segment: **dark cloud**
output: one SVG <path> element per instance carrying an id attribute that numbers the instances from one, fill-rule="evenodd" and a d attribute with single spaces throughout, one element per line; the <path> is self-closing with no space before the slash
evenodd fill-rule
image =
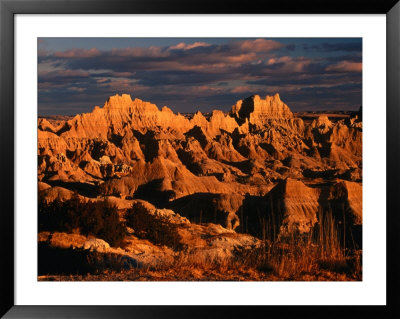
<path id="1" fill-rule="evenodd" d="M 312 51 L 333 52 L 337 51 L 352 52 L 361 52 L 362 48 L 362 43 L 357 41 L 357 42 L 332 43 L 328 43 L 314 44 L 313 45 L 307 44 L 303 44 L 303 48 L 307 51 Z"/>
<path id="2" fill-rule="evenodd" d="M 66 83 L 79 81 L 83 79 L 85 79 L 91 76 L 90 72 L 85 71 L 69 70 L 55 70 L 57 71 L 52 71 L 48 72 L 44 71 L 40 72 L 39 70 L 38 81 L 40 83 L 46 82 L 57 83 Z"/>
<path id="3" fill-rule="evenodd" d="M 326 57 L 325 60 L 331 62 L 347 61 L 358 62 L 362 62 L 362 58 L 361 51 L 359 53 L 343 55 L 333 56 Z"/>
<path id="4" fill-rule="evenodd" d="M 351 83 L 355 82 L 360 83 L 361 81 L 361 76 L 358 74 L 349 74 L 345 75 L 339 74 L 331 74 L 325 73 L 315 74 L 303 73 L 301 74 L 296 74 L 290 77 L 284 76 L 271 76 L 256 80 L 252 81 L 248 81 L 245 83 L 254 85 L 277 86 L 281 86 L 281 87 L 297 85 L 299 86 L 326 85 L 336 85 L 341 82 L 347 83 Z"/>
<path id="5" fill-rule="evenodd" d="M 361 83 L 355 83 L 353 84 L 345 84 L 329 87 L 305 87 L 293 92 L 289 92 L 282 95 L 286 97 L 288 105 L 292 104 L 297 110 L 308 110 L 312 109 L 317 110 L 342 110 L 346 109 L 351 110 L 356 110 L 362 103 L 362 98 L 361 91 L 362 87 Z"/>
<path id="6" fill-rule="evenodd" d="M 294 51 L 296 49 L 296 45 L 294 44 L 288 44 L 290 45 L 286 45 L 285 48 L 286 50 L 290 51 Z"/>

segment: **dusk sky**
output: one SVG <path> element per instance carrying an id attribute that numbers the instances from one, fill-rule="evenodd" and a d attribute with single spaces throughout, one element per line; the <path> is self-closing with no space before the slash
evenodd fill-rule
<path id="1" fill-rule="evenodd" d="M 217 108 L 227 112 L 236 101 L 257 93 L 263 97 L 279 93 L 282 99 L 293 111 L 314 110 L 357 110 L 362 103 L 362 38 L 357 38 L 38 38 L 38 115 L 74 115 L 78 113 L 91 112 L 96 105 L 102 106 L 110 95 L 126 93 L 143 100 L 153 102 L 160 108 L 166 105 L 176 112 L 194 112 L 198 110 L 206 112 Z"/>

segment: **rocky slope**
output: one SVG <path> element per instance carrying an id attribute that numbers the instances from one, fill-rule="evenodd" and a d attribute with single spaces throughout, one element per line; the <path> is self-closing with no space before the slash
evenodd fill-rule
<path id="1" fill-rule="evenodd" d="M 137 198 L 146 201 L 160 209 L 167 208 L 187 218 L 195 225 L 206 223 L 219 224 L 229 232 L 248 233 L 259 238 L 269 234 L 273 239 L 282 238 L 294 233 L 308 233 L 320 222 L 321 214 L 332 214 L 338 220 L 346 219 L 348 231 L 352 232 L 362 224 L 362 121 L 356 112 L 352 118 L 331 122 L 327 116 L 320 116 L 307 125 L 294 115 L 278 94 L 262 98 L 256 95 L 238 101 L 227 114 L 221 111 L 214 111 L 208 118 L 199 112 L 190 117 L 173 113 L 166 105 L 160 109 L 154 104 L 124 94 L 110 97 L 102 107 L 96 106 L 91 113 L 79 114 L 69 120 L 59 121 L 54 125 L 45 119 L 38 119 L 38 177 L 40 193 L 50 200 L 59 199 L 67 201 L 75 190 L 84 198 L 93 200 L 106 196 L 112 198 L 121 209 L 129 208 Z M 199 228 L 196 232 L 205 231 Z"/>

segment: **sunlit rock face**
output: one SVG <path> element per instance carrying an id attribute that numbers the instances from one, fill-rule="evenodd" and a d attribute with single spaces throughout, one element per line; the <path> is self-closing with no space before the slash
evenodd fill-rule
<path id="1" fill-rule="evenodd" d="M 240 121 L 249 120 L 249 123 L 261 126 L 265 124 L 272 119 L 288 119 L 293 118 L 293 114 L 289 108 L 285 103 L 280 100 L 279 94 L 272 96 L 267 96 L 264 100 L 258 95 L 254 95 L 247 98 L 243 100 L 239 100 L 231 109 L 231 114 L 236 117 Z"/>
<path id="2" fill-rule="evenodd" d="M 166 106 L 159 108 L 154 104 L 123 94 L 109 97 L 103 107 L 96 106 L 91 113 L 79 114 L 68 120 L 54 122 L 40 118 L 38 122 L 38 179 L 41 184 L 43 194 L 51 199 L 68 200 L 76 190 L 80 196 L 94 198 L 105 196 L 117 198 L 116 203 L 122 207 L 128 207 L 131 201 L 138 198 L 147 201 L 160 208 L 168 207 L 195 223 L 200 221 L 219 224 L 230 231 L 249 232 L 258 237 L 260 228 L 251 226 L 263 218 L 275 222 L 275 227 L 283 236 L 293 232 L 308 233 L 318 221 L 319 212 L 327 207 L 339 207 L 337 203 L 344 203 L 347 216 L 355 224 L 362 224 L 361 182 L 362 178 L 362 123 L 359 115 L 336 121 L 323 115 L 306 124 L 301 118 L 297 118 L 277 94 L 263 98 L 257 94 L 240 100 L 227 112 L 216 110 L 209 114 L 196 113 L 189 116 L 176 114 Z"/>

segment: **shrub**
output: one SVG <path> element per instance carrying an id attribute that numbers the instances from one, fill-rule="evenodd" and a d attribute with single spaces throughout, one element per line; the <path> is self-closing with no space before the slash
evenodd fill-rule
<path id="1" fill-rule="evenodd" d="M 181 238 L 179 228 L 182 228 L 180 224 L 176 224 L 167 219 L 169 217 L 161 217 L 160 215 L 152 213 L 150 208 L 139 202 L 140 203 L 134 203 L 132 207 L 126 211 L 125 217 L 126 225 L 134 229 L 135 235 L 140 238 L 147 239 L 158 245 L 164 245 L 176 249 L 182 249 L 183 247 L 180 242 Z"/>
<path id="2" fill-rule="evenodd" d="M 124 224 L 120 221 L 117 209 L 117 207 L 106 200 L 100 201 L 90 201 L 86 203 L 82 202 L 78 196 L 73 196 L 70 200 L 62 202 L 58 200 L 48 203 L 43 199 L 39 198 L 38 215 L 38 224 L 39 232 L 44 231 L 50 231 L 73 232 L 77 230 L 82 234 L 87 235 L 91 235 L 103 239 L 113 246 L 117 246 L 121 244 L 126 234 L 126 229 Z"/>

